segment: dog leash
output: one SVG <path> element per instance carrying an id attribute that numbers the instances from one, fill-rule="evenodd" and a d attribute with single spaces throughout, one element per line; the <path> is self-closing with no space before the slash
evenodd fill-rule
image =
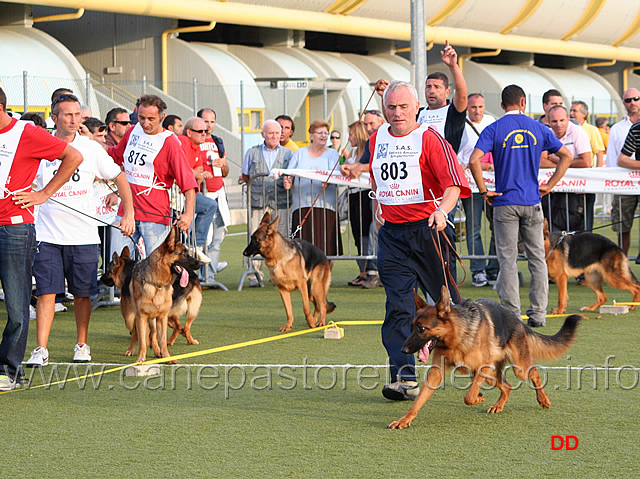
<path id="1" fill-rule="evenodd" d="M 465 283 L 467 273 L 461 258 L 444 232 L 445 231 L 436 232 L 434 238 L 434 228 L 430 228 L 430 232 L 433 244 L 437 246 L 436 250 L 442 266 L 445 285 L 448 289 L 450 288 L 449 281 L 451 282 L 458 297 L 459 301 L 463 301 L 458 287 Z M 452 250 L 458 262 L 461 266 L 464 272 L 463 280 L 458 285 L 456 282 L 448 265 L 448 257 Z M 442 245 L 440 239 L 441 235 L 446 244 L 446 251 L 445 251 L 447 259 L 443 256 L 442 249 Z"/>
<path id="2" fill-rule="evenodd" d="M 340 157 L 338 159 L 329 173 L 325 182 L 323 182 L 323 185 L 316 197 L 309 208 L 306 214 L 302 220 L 296 228 L 291 234 L 290 238 L 293 239 L 301 230 L 307 219 L 309 215 L 313 210 L 314 206 L 322 193 L 326 188 L 329 184 L 329 180 L 336 168 L 340 162 Z M 361 112 L 357 121 L 361 121 L 372 99 L 376 92 L 376 89 L 374 88 L 364 108 Z M 346 142 L 349 144 L 349 141 Z"/>

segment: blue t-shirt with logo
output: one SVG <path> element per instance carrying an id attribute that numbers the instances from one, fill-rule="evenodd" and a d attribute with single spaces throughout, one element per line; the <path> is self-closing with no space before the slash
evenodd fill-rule
<path id="1" fill-rule="evenodd" d="M 485 128 L 482 132 L 477 142 L 476 147 L 485 153 L 492 152 L 495 172 L 496 191 L 504 194 L 493 199 L 493 206 L 518 205 L 529 206 L 537 204 L 542 200 L 539 191 L 538 175 L 541 155 L 545 150 L 551 153 L 557 152 L 563 145 L 555 136 L 550 128 L 522 114 L 508 114 Z"/>

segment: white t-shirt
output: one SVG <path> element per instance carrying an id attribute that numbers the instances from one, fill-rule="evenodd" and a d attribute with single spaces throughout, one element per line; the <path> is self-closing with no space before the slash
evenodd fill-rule
<path id="1" fill-rule="evenodd" d="M 59 245 L 75 245 L 100 244 L 96 221 L 63 205 L 67 205 L 92 217 L 96 217 L 96 199 L 93 183 L 96 178 L 111 180 L 118 176 L 121 172 L 120 168 L 106 152 L 99 143 L 76 133 L 75 139 L 69 144 L 82 153 L 83 161 L 68 181 L 46 202 L 39 207 L 38 216 L 35 223 L 36 233 L 36 240 Z M 48 183 L 60 166 L 61 160 L 56 160 L 52 162 L 41 162 L 36 178 L 38 191 Z"/>
<path id="2" fill-rule="evenodd" d="M 572 155 L 572 158 L 576 158 L 581 154 L 587 152 L 591 152 L 591 148 L 589 136 L 583 128 L 569 121 L 566 135 L 559 139 Z"/>
<path id="3" fill-rule="evenodd" d="M 461 142 L 461 146 L 457 154 L 458 160 L 460 164 L 466 167 L 468 165 L 470 157 L 473 152 L 479 136 L 468 123 L 465 123 L 465 128 Z M 472 123 L 476 130 L 480 133 L 489 125 L 495 121 L 493 117 L 485 113 L 480 123 Z"/>

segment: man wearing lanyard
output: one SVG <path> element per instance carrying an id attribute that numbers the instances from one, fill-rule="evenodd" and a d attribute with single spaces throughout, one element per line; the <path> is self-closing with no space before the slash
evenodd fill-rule
<path id="1" fill-rule="evenodd" d="M 162 122 L 165 117 L 166 103 L 160 98 L 154 95 L 142 95 L 137 101 L 138 124 L 127 131 L 118 145 L 109 148 L 108 153 L 124 170 L 132 191 L 135 212 L 136 230 L 131 238 L 137 243 L 142 236 L 147 256 L 163 242 L 169 232 L 171 224 L 171 208 L 169 191 L 175 180 L 185 197 L 185 211 L 179 215 L 177 226 L 183 231 L 187 231 L 193 218 L 197 185 L 193 172 L 187 162 L 180 141 L 173 133 L 162 128 Z M 118 213 L 120 219 L 123 214 L 122 205 Z"/>
<path id="2" fill-rule="evenodd" d="M 468 197 L 471 193 L 466 178 L 451 146 L 433 129 L 417 123 L 416 119 L 419 103 L 416 89 L 408 82 L 394 81 L 385 90 L 383 100 L 385 115 L 389 123 L 381 126 L 370 138 L 371 172 L 372 190 L 375 194 L 374 209 L 377 213 L 380 203 L 382 220 L 376 213 L 376 220 L 381 226 L 379 231 L 378 270 L 387 297 L 385 318 L 382 328 L 382 341 L 388 353 L 392 383 L 384 386 L 382 395 L 391 400 L 413 400 L 420 391 L 416 381 L 414 356 L 403 354 L 400 350 L 411 330 L 411 324 L 416 312 L 413 291 L 420 288 L 435 299 L 440 297 L 442 287 L 446 281 L 432 234 L 439 235 L 442 230 L 454 242 L 454 231 L 447 223 L 447 215 L 455 206 L 459 196 Z M 458 298 L 453 287 L 450 283 L 451 298 Z"/>
<path id="3" fill-rule="evenodd" d="M 7 321 L 0 345 L 0 391 L 13 390 L 17 385 L 22 371 L 20 366 L 25 354 L 29 322 L 29 305 L 32 287 L 32 265 L 35 252 L 35 235 L 33 206 L 43 203 L 68 180 L 82 161 L 82 154 L 63 141 L 52 136 L 45 130 L 27 122 L 22 122 L 11 118 L 6 111 L 7 98 L 5 93 L 0 87 L 0 143 L 3 147 L 0 151 L 0 227 L 0 277 L 4 291 Z M 42 158 L 51 161 L 58 158 L 62 160 L 58 172 L 42 190 L 31 192 L 31 186 Z"/>

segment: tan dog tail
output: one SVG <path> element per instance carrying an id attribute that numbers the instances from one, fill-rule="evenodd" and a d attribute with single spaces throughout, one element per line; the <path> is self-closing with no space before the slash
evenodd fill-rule
<path id="1" fill-rule="evenodd" d="M 577 329 L 579 323 L 584 317 L 581 315 L 571 315 L 566 318 L 560 330 L 554 336 L 547 336 L 539 333 L 526 326 L 525 326 L 531 351 L 536 359 L 551 360 L 556 359 L 570 348 L 575 338 Z"/>

